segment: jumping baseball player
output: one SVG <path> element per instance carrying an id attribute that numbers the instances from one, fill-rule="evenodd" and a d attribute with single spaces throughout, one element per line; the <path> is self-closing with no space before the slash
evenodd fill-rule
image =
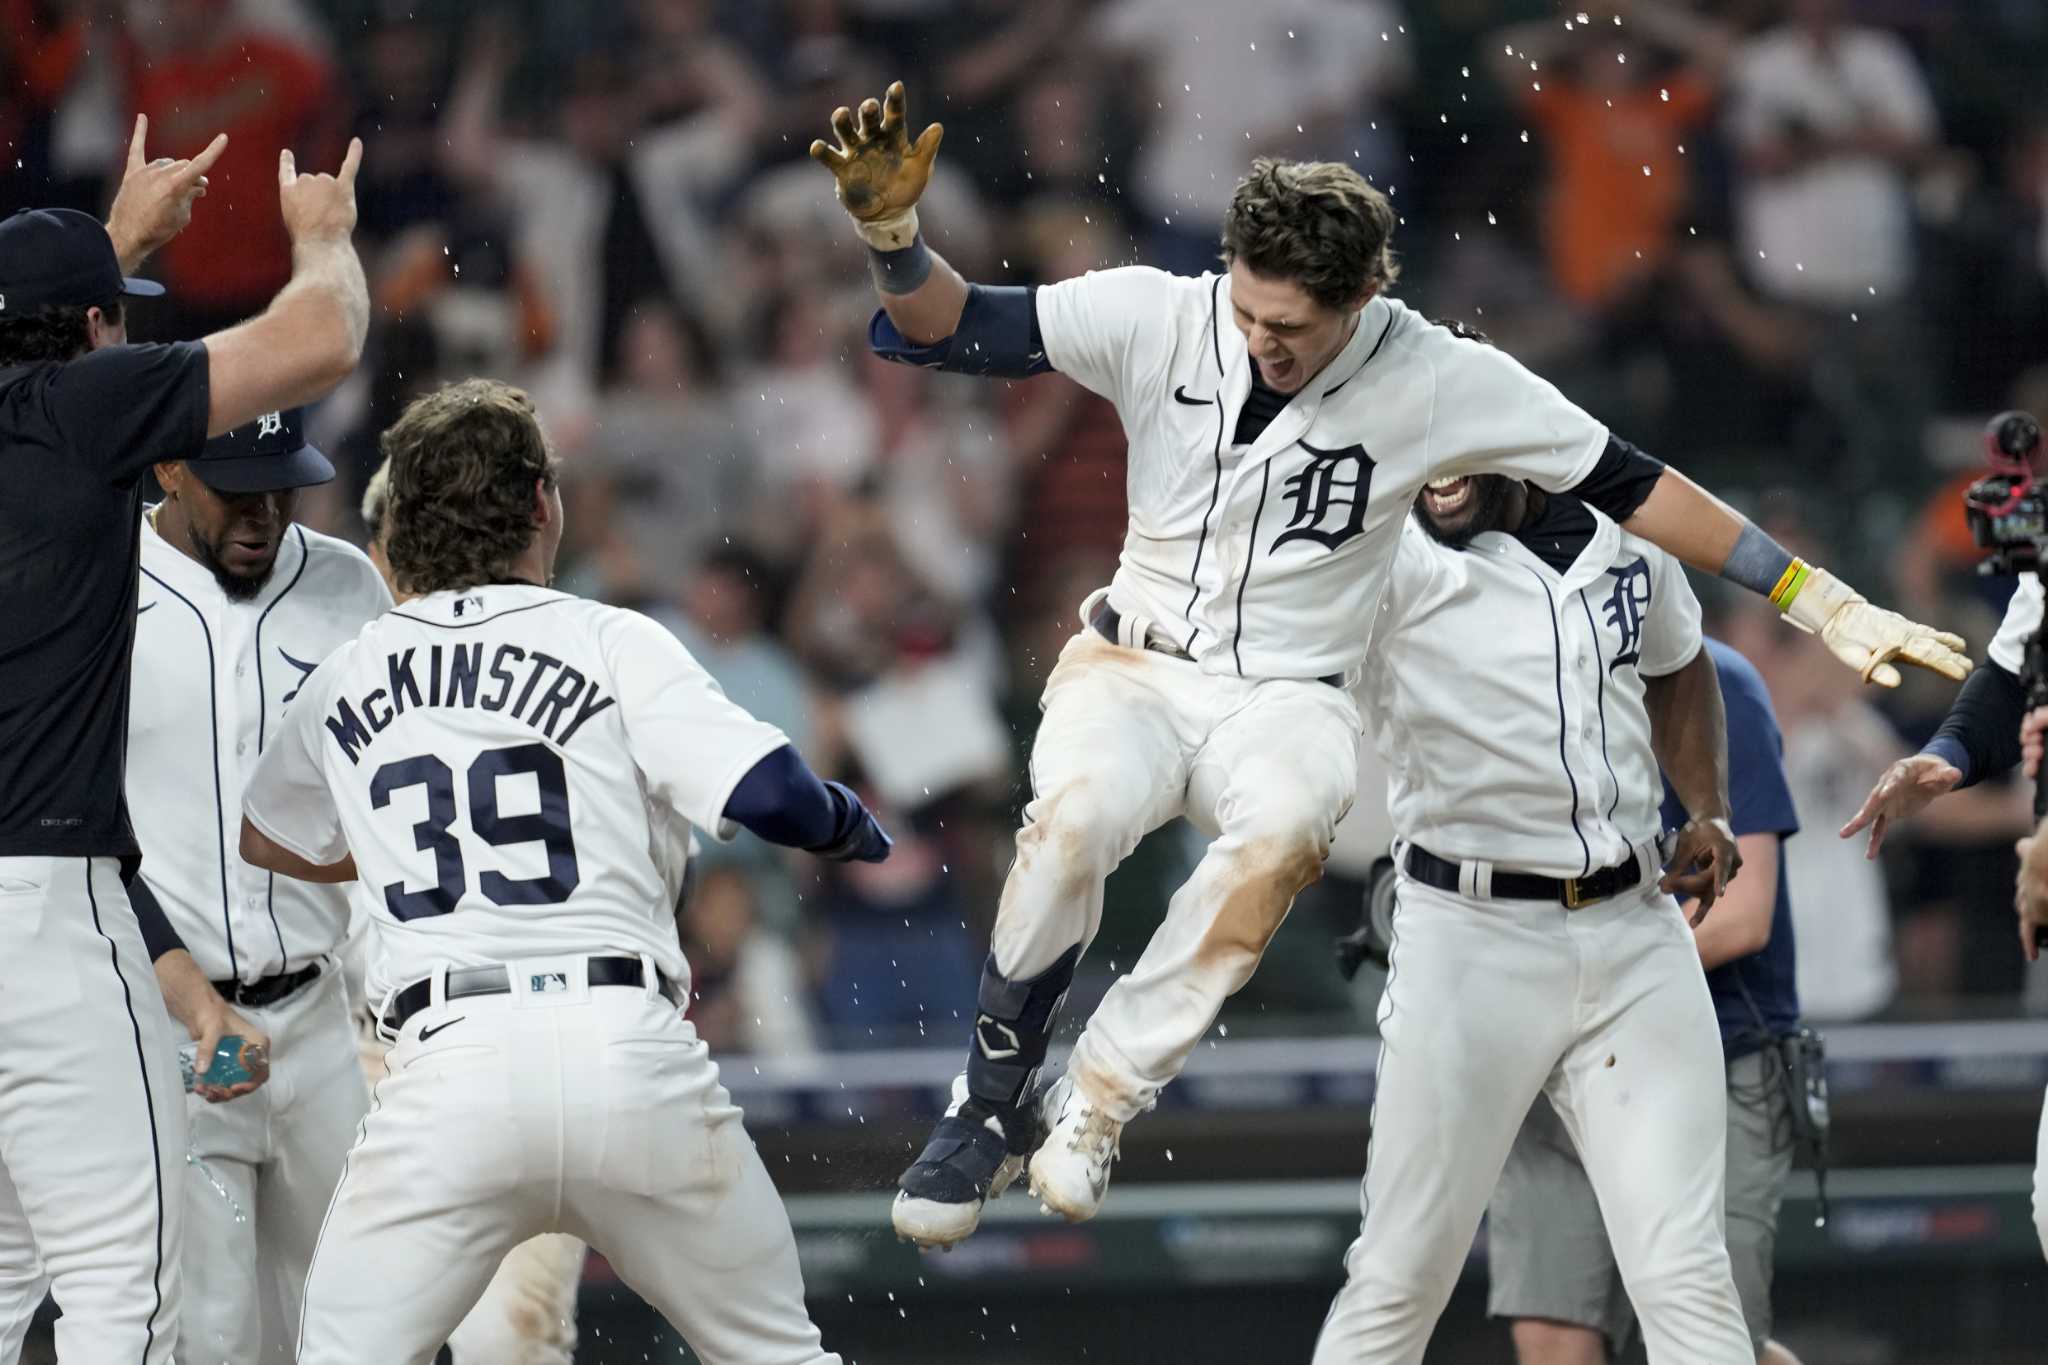
<path id="1" fill-rule="evenodd" d="M 903 1180 L 892 1218 L 898 1233 L 925 1246 L 957 1243 L 976 1227 L 982 1202 L 1028 1166 L 1042 1204 L 1074 1220 L 1099 1208 L 1122 1128 L 1173 1078 L 1225 999 L 1248 979 L 1296 892 L 1319 876 L 1332 828 L 1353 797 L 1358 714 L 1343 685 L 1364 658 L 1402 523 L 1423 484 L 1491 470 L 1570 490 L 1679 557 L 1765 594 L 1865 676 L 1893 685 L 1896 658 L 1962 677 L 1961 642 L 1871 606 L 1830 574 L 1803 564 L 1692 483 L 1626 444 L 1501 352 L 1453 338 L 1386 294 L 1395 277 L 1390 204 L 1346 166 L 1258 161 L 1237 189 L 1221 235 L 1226 272 L 1187 279 L 1132 266 L 1032 289 L 970 285 L 923 242 L 915 208 L 942 138 L 937 124 L 908 140 L 901 86 L 831 118 L 838 145 L 812 144 L 866 244 L 881 303 L 869 336 L 886 359 L 1010 379 L 1056 370 L 1116 403 L 1129 441 L 1129 534 L 1114 582 L 1091 595 L 1047 685 L 1031 765 L 1033 788 L 980 985 L 975 1037 L 954 1105 Z M 1104 878 L 1147 832 L 1179 814 L 1216 837 L 1139 961 L 1100 1004 L 1049 1099 L 1053 1130 L 1041 1143 L 1031 1093 L 1076 962 L 1098 926 Z"/>
<path id="2" fill-rule="evenodd" d="M 2027 643 L 2042 625 L 2044 596 L 2038 576 L 2022 573 L 1987 654 L 1989 666 L 1977 669 L 1959 694 L 1942 724 L 1918 754 L 1897 761 L 1882 774 L 1856 816 L 1840 832 L 1845 839 L 1868 828 L 1867 856 L 1875 858 L 1890 827 L 1920 811 L 1940 795 L 2010 771 L 2022 758 L 2023 737 L 2027 750 L 2026 772 L 2033 777 L 2048 715 L 2028 712 L 2021 675 Z M 2023 864 L 2014 894 L 2021 950 L 2030 961 L 2037 957 L 2036 930 L 2048 928 L 2048 877 L 2041 863 L 2048 858 L 2048 843 L 2037 834 L 2019 844 Z M 2037 1149 L 2033 1210 L 2044 1254 L 2048 1254 L 2048 1095 L 2044 1095 L 2044 1108 Z"/>
<path id="3" fill-rule="evenodd" d="M 571 1365 L 576 1343 L 576 1307 L 586 1256 L 586 1245 L 575 1237 L 550 1233 L 534 1237 L 511 1249 L 477 1301 L 451 1335 L 445 1353 L 436 1357 L 437 1365 Z M 352 994 L 358 1020 L 358 1057 L 367 1083 L 373 1087 L 385 1078 L 390 1045 L 376 1029 L 376 1003 L 363 1000 L 363 955 L 370 904 L 359 887 L 351 928 Z M 369 557 L 401 602 L 409 599 L 393 583 L 385 547 L 389 486 L 388 460 L 373 475 L 364 492 L 361 508 Z"/>
<path id="4" fill-rule="evenodd" d="M 10 1360 L 48 1279 L 64 1311 L 56 1335 L 63 1360 L 168 1362 L 178 1335 L 185 1119 L 173 1032 L 147 963 L 169 944 L 145 942 L 126 892 L 140 855 L 125 796 L 131 648 L 136 633 L 143 474 L 156 463 L 194 458 L 207 438 L 327 393 L 355 366 L 369 311 L 362 273 L 350 242 L 360 144 L 353 142 L 338 176 L 297 176 L 288 151 L 279 158 L 281 216 L 294 244 L 294 277 L 262 315 L 196 343 L 127 345 L 124 297 L 162 290 L 125 276 L 185 225 L 224 138 L 190 161 L 145 160 L 146 123 L 139 119 L 108 227 L 72 210 L 26 210 L 0 223 L 0 441 L 10 481 L 0 512 L 0 952 L 9 979 L 0 1006 L 0 1349 Z M 200 768 L 179 800 L 206 800 Z"/>
<path id="5" fill-rule="evenodd" d="M 563 526 L 554 457 L 523 392 L 475 380 L 418 399 L 383 438 L 391 469 L 386 553 L 405 601 L 330 656 L 309 679 L 246 791 L 242 849 L 252 862 L 314 881 L 361 879 L 375 894 L 367 984 L 393 1050 L 327 1216 L 307 1285 L 298 1359 L 306 1365 L 425 1365 L 509 1249 L 538 1233 L 564 1231 L 588 1241 L 714 1365 L 806 1365 L 831 1361 L 805 1311 L 793 1235 L 772 1183 L 681 1006 L 689 981 L 672 922 L 692 829 L 727 839 L 739 828 L 831 858 L 882 860 L 890 841 L 849 790 L 816 779 L 779 732 L 732 704 L 672 636 L 647 618 L 547 589 Z"/>
<path id="6" fill-rule="evenodd" d="M 1720 641 L 1707 639 L 1726 717 L 1730 822 L 1743 870 L 1693 932 L 1720 1032 L 1727 1102 L 1725 1224 L 1729 1260 L 1755 1357 L 1765 1365 L 1798 1365 L 1794 1356 L 1770 1338 L 1775 1239 L 1784 1184 L 1793 1161 L 1783 1051 L 1798 1026 L 1791 911 L 1780 845 L 1799 828 L 1783 766 L 1781 737 L 1768 694 L 1753 665 Z M 1562 1121 L 1547 1099 L 1539 1098 L 1516 1137 L 1488 1209 L 1489 1314 L 1510 1319 L 1519 1365 L 1600 1365 L 1623 1354 L 1635 1321 L 1587 1170 Z M 1689 815 L 1668 783 L 1660 822 L 1667 831 L 1682 828 Z"/>
<path id="7" fill-rule="evenodd" d="M 278 878 L 238 857 L 240 791 L 318 662 L 392 604 L 381 580 L 360 550 L 293 522 L 297 489 L 333 479 L 333 465 L 304 440 L 301 411 L 287 408 L 209 441 L 195 458 L 156 467 L 165 498 L 145 515 L 129 741 L 128 799 L 144 858 L 143 877 L 219 994 L 270 1040 L 273 1069 L 267 1088 L 227 1104 L 188 1103 L 190 1143 L 185 1183 L 185 1304 L 181 1354 L 194 1361 L 290 1361 L 292 1341 L 265 1338 L 259 1295 L 273 1294 L 272 1324 L 293 1323 L 319 1225 L 366 1104 L 337 953 L 348 916 L 346 889 Z"/>
<path id="8" fill-rule="evenodd" d="M 1722 705 L 1693 594 L 1675 559 L 1577 502 L 1502 476 L 1433 481 L 1401 531 L 1363 683 L 1376 746 L 1388 769 L 1397 884 L 1362 1227 L 1314 1356 L 1319 1365 L 1419 1363 L 1530 1104 L 1545 1096 L 1582 1157 L 1652 1361 L 1744 1365 L 1754 1361 L 1724 1243 L 1725 1076 L 1700 957 L 1672 891 L 1698 892 L 1703 915 L 1740 861 L 1731 831 Z M 1662 760 L 1687 814 L 1667 875 L 1659 851 Z"/>

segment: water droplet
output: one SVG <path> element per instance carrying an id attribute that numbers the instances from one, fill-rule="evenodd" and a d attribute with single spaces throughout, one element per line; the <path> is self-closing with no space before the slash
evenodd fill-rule
<path id="1" fill-rule="evenodd" d="M 1470 70 L 1469 66 L 1463 66 L 1461 69 L 1461 76 L 1469 79 L 1470 75 Z"/>
<path id="2" fill-rule="evenodd" d="M 1250 51 L 1256 52 L 1257 47 L 1255 42 L 1250 42 L 1249 47 Z"/>
<path id="3" fill-rule="evenodd" d="M 1492 211 L 1488 211 L 1486 217 L 1489 225 L 1497 225 L 1497 220 L 1496 216 Z"/>
<path id="4" fill-rule="evenodd" d="M 1616 54 L 1617 64 L 1626 64 L 1626 52 L 1617 52 Z"/>
<path id="5" fill-rule="evenodd" d="M 1668 88 L 1666 89 L 1660 89 L 1660 97 L 1662 101 L 1669 102 L 1670 98 Z"/>
<path id="6" fill-rule="evenodd" d="M 1530 135 L 1527 129 L 1521 131 L 1520 136 L 1520 141 L 1525 144 L 1530 141 Z"/>
<path id="7" fill-rule="evenodd" d="M 1165 1158 L 1170 1163 L 1175 1160 L 1173 1150 L 1169 1148 L 1165 1150 Z"/>
<path id="8" fill-rule="evenodd" d="M 1574 17 L 1577 23 L 1581 25 L 1590 25 L 1590 16 L 1587 12 L 1581 11 L 1576 13 Z"/>
<path id="9" fill-rule="evenodd" d="M 1648 177 L 1652 175 L 1652 168 L 1645 164 L 1642 168 L 1642 172 L 1645 177 Z"/>

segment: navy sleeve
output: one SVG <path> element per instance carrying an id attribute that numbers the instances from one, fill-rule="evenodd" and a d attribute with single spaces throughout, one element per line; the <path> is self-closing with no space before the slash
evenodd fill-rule
<path id="1" fill-rule="evenodd" d="M 111 484 L 130 485 L 154 463 L 187 459 L 197 454 L 206 440 L 210 399 L 208 351 L 200 342 L 182 342 L 165 345 L 123 345 L 102 348 L 53 369 L 45 390 L 45 403 L 52 422 L 80 463 L 99 469 Z"/>
<path id="2" fill-rule="evenodd" d="M 1664 471 L 1665 465 L 1625 440 L 1610 434 L 1606 448 L 1591 472 L 1570 493 L 1603 512 L 1616 522 L 1624 522 L 1639 509 Z"/>
<path id="3" fill-rule="evenodd" d="M 871 349 L 885 360 L 971 375 L 1021 379 L 1050 371 L 1035 304 L 1035 287 L 972 285 L 957 329 L 951 337 L 929 345 L 917 345 L 903 336 L 882 308 L 872 316 L 868 333 Z"/>
<path id="4" fill-rule="evenodd" d="M 138 874 L 127 881 L 127 892 L 150 957 L 153 963 L 171 950 L 184 950 L 185 946 L 145 880 Z"/>
<path id="5" fill-rule="evenodd" d="M 769 842 L 808 851 L 837 845 L 849 833 L 855 814 L 840 794 L 818 778 L 792 746 L 782 745 L 763 758 L 742 777 L 729 796 L 723 815 Z"/>
<path id="6" fill-rule="evenodd" d="M 2025 687 L 2016 675 L 1989 659 L 1971 673 L 1933 738 L 1921 750 L 1942 758 L 1963 772 L 1960 788 L 2004 774 L 2020 764 L 2019 729 L 2027 711 Z"/>

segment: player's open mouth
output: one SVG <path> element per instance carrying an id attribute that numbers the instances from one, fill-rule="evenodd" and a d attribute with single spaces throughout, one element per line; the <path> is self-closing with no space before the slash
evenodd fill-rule
<path id="1" fill-rule="evenodd" d="M 1293 382 L 1296 376 L 1297 364 L 1292 358 L 1276 360 L 1261 360 L 1260 367 L 1263 377 L 1270 387 L 1282 388 Z"/>
<path id="2" fill-rule="evenodd" d="M 1438 519 L 1458 513 L 1469 503 L 1475 494 L 1475 481 L 1469 477 L 1456 477 L 1429 481 L 1422 494 L 1426 511 L 1433 517 Z"/>

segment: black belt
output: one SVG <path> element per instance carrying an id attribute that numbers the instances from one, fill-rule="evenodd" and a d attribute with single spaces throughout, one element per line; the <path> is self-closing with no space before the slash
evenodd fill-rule
<path id="1" fill-rule="evenodd" d="M 1121 615 L 1110 605 L 1106 595 L 1091 612 L 1088 621 L 1089 626 L 1110 643 L 1122 646 L 1121 629 Z M 1149 634 L 1143 644 L 1144 648 L 1186 661 L 1193 661 L 1193 656 L 1183 649 L 1166 640 L 1150 638 Z M 1343 690 L 1348 684 L 1343 674 L 1330 674 L 1314 680 Z"/>
<path id="2" fill-rule="evenodd" d="M 508 969 L 501 965 L 450 969 L 446 972 L 444 1000 L 510 993 L 511 987 Z M 642 987 L 645 983 L 645 967 L 640 957 L 594 956 L 587 959 L 587 982 L 590 987 L 617 986 Z M 413 983 L 396 993 L 384 1017 L 384 1026 L 394 1031 L 402 1028 L 408 1019 L 431 1003 L 432 978 Z M 657 986 L 665 997 L 675 1001 L 675 984 L 657 973 Z"/>
<path id="3" fill-rule="evenodd" d="M 212 981 L 214 990 L 230 1004 L 238 1007 L 263 1008 L 280 1002 L 320 975 L 320 964 L 314 963 L 298 971 L 270 976 L 253 983 L 243 983 L 239 981 Z"/>
<path id="4" fill-rule="evenodd" d="M 1561 902 L 1568 909 L 1581 908 L 1612 897 L 1637 885 L 1643 878 L 1639 859 L 1632 857 L 1627 863 L 1601 869 L 1584 877 L 1560 879 L 1534 874 L 1496 870 L 1491 875 L 1491 897 L 1497 899 Z M 1404 865 L 1408 876 L 1435 889 L 1461 894 L 1461 863 L 1439 857 L 1418 846 L 1409 845 Z"/>

